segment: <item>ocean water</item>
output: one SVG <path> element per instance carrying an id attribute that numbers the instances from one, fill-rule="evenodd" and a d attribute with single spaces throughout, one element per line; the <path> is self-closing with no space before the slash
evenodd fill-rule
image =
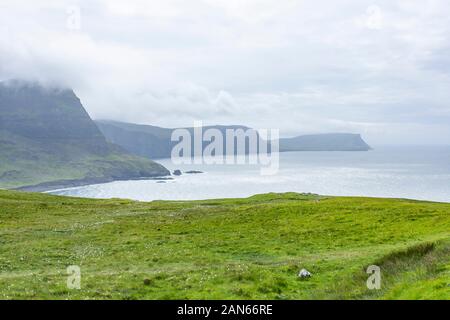
<path id="1" fill-rule="evenodd" d="M 169 158 L 157 161 L 171 170 L 178 169 L 183 171 L 198 170 L 205 172 L 200 174 L 184 174 L 162 183 L 154 180 L 122 181 L 52 191 L 53 194 L 93 198 L 125 198 L 144 201 L 157 200 L 184 200 L 241 197 L 245 197 L 260 193 L 277 192 L 308 192 L 326 195 L 387 197 L 416 199 L 446 202 L 450 202 L 450 147 L 440 146 L 431 147 L 379 147 L 367 152 L 294 152 L 280 153 L 279 169 L 277 174 L 268 176 L 260 175 L 260 166 L 250 165 L 174 165 Z"/>

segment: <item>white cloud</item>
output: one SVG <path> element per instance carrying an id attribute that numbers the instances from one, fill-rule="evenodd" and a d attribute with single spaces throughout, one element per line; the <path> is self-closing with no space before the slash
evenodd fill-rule
<path id="1" fill-rule="evenodd" d="M 383 25 L 383 16 L 382 11 L 379 6 L 373 5 L 372 5 L 367 8 L 366 12 L 367 14 L 365 23 L 367 28 L 372 29 L 378 30 L 382 29 Z"/>
<path id="2" fill-rule="evenodd" d="M 191 1 L 97 0 L 62 1 L 40 0 L 32 2 L 3 0 L 0 4 L 0 79 L 27 78 L 74 88 L 93 117 L 132 121 L 167 126 L 186 126 L 199 119 L 206 123 L 238 123 L 259 127 L 276 127 L 286 134 L 331 131 L 355 131 L 363 133 L 375 143 L 397 141 L 414 144 L 419 138 L 431 142 L 449 142 L 450 102 L 450 61 L 446 56 L 450 43 L 450 3 L 444 0 L 431 0 L 425 5 L 419 0 L 373 1 L 359 0 L 317 1 L 285 0 L 238 1 L 206 0 Z M 81 16 L 81 29 L 67 27 L 68 19 L 67 8 L 79 5 Z"/>

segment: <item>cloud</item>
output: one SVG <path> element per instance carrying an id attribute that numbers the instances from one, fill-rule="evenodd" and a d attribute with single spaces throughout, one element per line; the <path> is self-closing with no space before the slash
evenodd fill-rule
<path id="1" fill-rule="evenodd" d="M 366 11 L 367 15 L 365 18 L 365 23 L 367 28 L 371 29 L 378 30 L 382 29 L 383 25 L 383 16 L 382 11 L 379 6 L 374 5 L 372 5 L 368 7 Z"/>
<path id="2" fill-rule="evenodd" d="M 375 1 L 358 0 L 316 1 L 286 0 L 239 1 L 205 0 L 192 1 L 96 0 L 63 1 L 37 0 L 32 3 L 22 0 L 3 0 L 0 5 L 0 79 L 21 78 L 41 81 L 50 85 L 69 86 L 74 88 L 92 117 L 131 121 L 166 126 L 187 126 L 200 119 L 206 124 L 225 123 L 244 124 L 259 128 L 279 128 L 284 135 L 312 132 L 339 131 L 361 132 L 373 143 L 415 143 L 419 141 L 431 143 L 450 143 L 450 91 L 450 61 L 446 56 L 450 43 L 449 2 L 442 0 L 431 0 L 425 5 L 419 0 Z M 76 20 L 77 11 L 79 7 L 80 19 Z"/>

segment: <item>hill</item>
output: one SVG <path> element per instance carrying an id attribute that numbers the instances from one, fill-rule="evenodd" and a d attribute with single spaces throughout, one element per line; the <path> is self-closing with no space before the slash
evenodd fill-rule
<path id="1" fill-rule="evenodd" d="M 110 200 L 80 199 L 0 190 L 0 299 L 278 299 L 450 299 L 450 204 L 391 199 L 332 197 L 296 193 L 259 195 L 244 199 L 189 201 L 158 201 L 147 203 L 116 199 Z M 66 267 L 77 264 L 81 271 L 81 290 L 71 290 L 66 287 L 67 278 Z M 381 290 L 368 290 L 366 268 L 374 264 L 381 267 Z M 313 274 L 309 280 L 299 280 L 298 271 L 304 267 Z"/>
<path id="2" fill-rule="evenodd" d="M 161 158 L 170 158 L 172 149 L 179 141 L 171 141 L 171 136 L 174 129 L 165 128 L 148 125 L 142 125 L 104 120 L 99 120 L 95 123 L 109 141 L 122 147 L 133 154 L 154 159 Z M 221 132 L 224 138 L 226 135 L 226 130 L 231 129 L 235 130 L 240 129 L 245 130 L 252 129 L 244 126 L 234 125 L 227 126 L 225 125 L 218 125 L 214 126 L 203 126 L 203 132 L 209 129 L 215 129 Z M 187 130 L 194 136 L 194 128 L 181 128 Z M 203 141 L 203 149 L 210 143 Z M 259 137 L 258 133 L 254 131 L 256 137 Z M 248 145 L 246 145 L 246 153 L 248 153 Z M 237 152 L 237 146 L 235 146 L 235 155 Z M 193 142 L 192 149 L 193 151 Z"/>
<path id="3" fill-rule="evenodd" d="M 280 139 L 280 152 L 291 151 L 367 151 L 371 149 L 369 145 L 362 139 L 360 134 L 340 133 L 331 133 L 327 134 L 320 134 L 299 136 L 297 137 Z"/>
<path id="4" fill-rule="evenodd" d="M 168 174 L 167 170 L 161 166 L 147 159 L 137 157 L 126 152 L 121 148 L 108 142 L 84 109 L 79 99 L 71 89 L 46 88 L 34 83 L 15 81 L 0 83 L 0 160 L 0 188 L 14 188 L 32 185 L 38 185 L 42 188 L 108 181 L 119 179 L 128 179 Z"/>
<path id="5" fill-rule="evenodd" d="M 158 158 L 169 158 L 173 147 L 178 142 L 171 142 L 172 129 L 148 125 L 141 125 L 114 121 L 102 120 L 97 120 L 97 125 L 107 139 L 107 140 L 120 146 L 134 154 L 155 159 Z M 371 149 L 362 139 L 359 134 L 337 134 L 324 134 L 301 136 L 293 138 L 281 138 L 279 142 L 280 151 L 366 151 Z M 220 125 L 203 127 L 204 132 L 208 129 L 217 129 L 225 136 L 225 130 L 232 129 L 255 130 L 245 126 L 235 125 L 226 126 Z M 192 132 L 194 128 L 183 128 Z M 204 148 L 209 143 L 204 142 Z M 248 145 L 245 152 L 248 153 Z M 256 135 L 259 136 L 256 130 Z"/>

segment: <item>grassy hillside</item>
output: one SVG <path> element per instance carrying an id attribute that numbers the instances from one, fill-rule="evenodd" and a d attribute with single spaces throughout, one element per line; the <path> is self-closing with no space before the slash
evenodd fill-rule
<path id="1" fill-rule="evenodd" d="M 53 188 L 66 187 L 125 179 L 129 180 L 144 177 L 170 175 L 170 172 L 161 165 L 148 159 L 135 156 L 124 152 L 114 145 L 108 145 L 108 152 L 101 154 L 86 152 L 75 145 L 62 143 L 54 143 L 50 144 L 41 143 L 17 136 L 12 139 L 10 134 L 6 140 L 5 135 L 0 132 L 0 179 L 0 188 L 20 188 L 26 186 L 34 186 L 31 188 L 46 190 Z M 57 151 L 50 150 L 55 148 Z"/>
<path id="2" fill-rule="evenodd" d="M 39 194 L 0 191 L 0 298 L 125 299 L 191 298 L 260 299 L 349 299 L 400 298 L 405 299 L 450 298 L 450 204 L 389 199 L 326 197 L 290 193 L 260 195 L 245 199 L 237 199 L 177 202 L 158 201 L 146 203 L 124 200 L 97 200 L 70 198 Z M 367 290 L 365 266 L 378 263 L 382 271 L 382 290 L 374 291 Z M 80 265 L 82 274 L 81 290 L 66 289 L 66 268 L 70 265 Z M 300 280 L 297 275 L 301 268 L 307 268 L 314 275 L 308 280 Z"/>
<path id="3" fill-rule="evenodd" d="M 17 188 L 27 186 L 41 185 L 38 188 L 68 186 L 116 180 L 168 175 L 169 171 L 160 165 L 148 159 L 138 157 L 125 152 L 122 148 L 108 143 L 82 105 L 80 100 L 71 89 L 47 88 L 35 83 L 16 81 L 0 82 L 0 188 Z"/>

